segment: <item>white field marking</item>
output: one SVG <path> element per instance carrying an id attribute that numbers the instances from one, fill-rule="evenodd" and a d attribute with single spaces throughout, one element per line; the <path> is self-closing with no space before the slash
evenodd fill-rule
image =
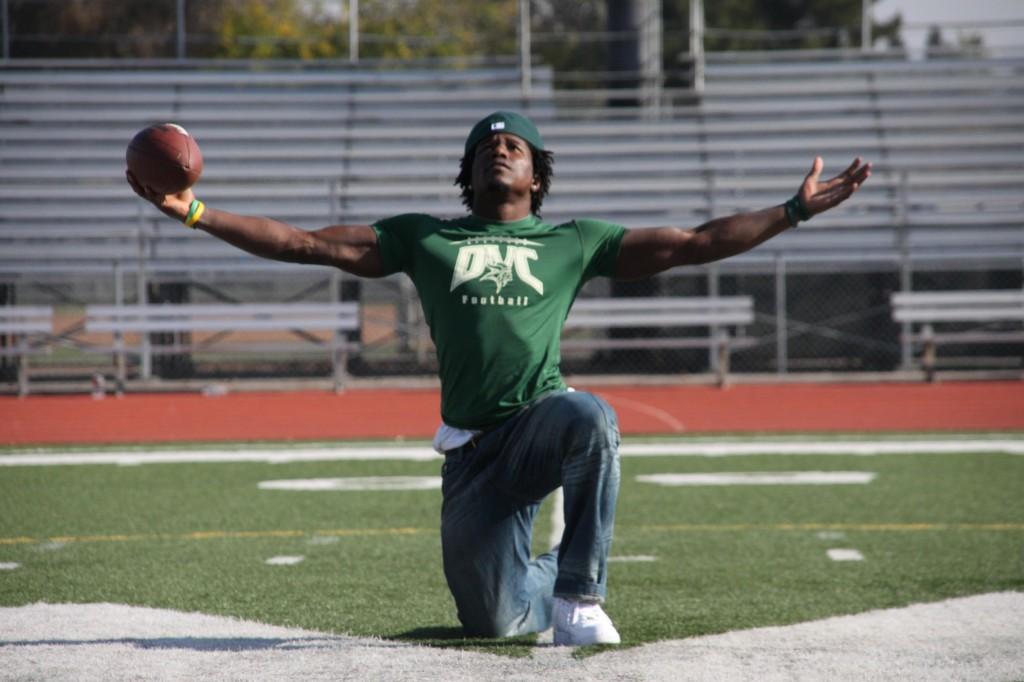
<path id="1" fill-rule="evenodd" d="M 834 548 L 827 550 L 827 556 L 832 560 L 837 562 L 854 561 L 863 561 L 864 557 L 861 552 L 855 549 Z"/>
<path id="2" fill-rule="evenodd" d="M 789 471 L 787 472 L 734 472 L 714 473 L 637 475 L 636 480 L 643 483 L 649 483 L 662 486 L 721 486 L 744 485 L 825 485 L 868 484 L 877 476 L 874 472 L 849 471 Z"/>
<path id="3" fill-rule="evenodd" d="M 657 557 L 652 555 L 624 555 L 622 556 L 612 556 L 608 558 L 608 562 L 621 562 L 625 563 L 632 562 L 653 562 L 657 561 Z"/>
<path id="4" fill-rule="evenodd" d="M 307 544 L 317 546 L 337 544 L 340 540 L 340 538 L 336 536 L 326 536 L 318 535 L 310 538 L 307 542 Z"/>
<path id="5" fill-rule="evenodd" d="M 295 565 L 302 562 L 306 557 L 299 555 L 288 556 L 290 555 L 283 555 L 269 558 L 264 562 L 268 565 L 280 566 L 283 565 Z"/>
<path id="6" fill-rule="evenodd" d="M 609 403 L 614 405 L 619 404 L 652 417 L 660 421 L 666 425 L 674 432 L 681 433 L 686 431 L 685 425 L 669 413 L 659 408 L 637 401 L 620 397 L 608 398 Z"/>
<path id="7" fill-rule="evenodd" d="M 562 487 L 558 487 L 552 494 L 552 512 L 551 529 L 549 537 L 548 546 L 552 548 L 556 546 L 560 545 L 565 528 L 564 517 L 564 497 Z"/>
<path id="8" fill-rule="evenodd" d="M 142 464 L 211 463 L 264 463 L 275 464 L 299 462 L 398 460 L 405 461 L 440 461 L 440 456 L 430 447 L 341 447 L 337 448 L 291 448 L 236 450 L 173 450 L 92 452 L 0 455 L 0 466 L 50 466 L 111 464 L 125 466 Z"/>
<path id="9" fill-rule="evenodd" d="M 965 438 L 954 435 L 947 439 L 807 440 L 753 440 L 644 443 L 626 443 L 620 447 L 620 455 L 627 457 L 638 456 L 687 456 L 710 457 L 757 455 L 857 455 L 997 453 L 1024 455 L 1024 439 L 996 438 L 991 439 Z M 0 455 L 0 466 L 49 466 L 110 464 L 119 465 L 186 463 L 273 463 L 394 460 L 405 461 L 440 461 L 440 456 L 428 446 L 361 446 L 359 447 L 229 450 L 179 450 L 31 453 Z"/>
<path id="10" fill-rule="evenodd" d="M 10 562 L 0 562 L 0 570 L 15 570 L 20 567 L 20 563 Z"/>
<path id="11" fill-rule="evenodd" d="M 770 440 L 762 441 L 641 443 L 626 445 L 619 449 L 622 456 L 702 456 L 706 457 L 787 454 L 848 455 L 927 454 L 961 454 L 971 452 L 995 452 L 1018 455 L 1024 454 L 1024 440 L 1004 439 L 984 440 L 980 439 L 948 440 L 864 440 L 782 441 Z"/>
<path id="12" fill-rule="evenodd" d="M 553 628 L 549 628 L 538 633 L 536 641 L 539 646 L 549 646 L 553 644 Z M 573 649 L 566 648 L 570 653 Z"/>
<path id="13" fill-rule="evenodd" d="M 846 533 L 842 531 L 819 531 L 816 535 L 817 538 L 824 540 L 836 540 L 845 539 Z"/>
<path id="14" fill-rule="evenodd" d="M 262 490 L 316 491 L 337 491 L 432 490 L 441 488 L 441 478 L 430 476 L 370 476 L 364 477 L 309 479 L 290 479 L 263 481 L 258 484 L 258 488 Z"/>

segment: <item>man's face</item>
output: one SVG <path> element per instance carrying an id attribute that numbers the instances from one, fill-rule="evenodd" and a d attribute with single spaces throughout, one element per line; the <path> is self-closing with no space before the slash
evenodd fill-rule
<path id="1" fill-rule="evenodd" d="M 529 146 L 523 139 L 509 133 L 498 133 L 482 140 L 474 149 L 472 180 L 474 192 L 478 194 L 494 190 L 514 194 L 530 194 L 539 190 L 540 184 L 534 176 L 532 156 Z"/>

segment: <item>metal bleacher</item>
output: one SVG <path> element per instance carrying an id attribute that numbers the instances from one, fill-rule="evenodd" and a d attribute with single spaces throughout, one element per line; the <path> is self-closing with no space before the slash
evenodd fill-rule
<path id="1" fill-rule="evenodd" d="M 856 200 L 735 260 L 733 267 L 764 268 L 781 258 L 809 265 L 888 263 L 908 258 L 921 263 L 1013 261 L 1024 259 L 1024 59 L 949 59 L 917 61 L 855 58 L 812 63 L 710 58 L 702 96 L 668 93 L 654 110 L 624 111 L 564 98 L 551 87 L 550 73 L 536 69 L 531 90 L 524 94 L 517 70 L 497 68 L 459 71 L 55 70 L 10 67 L 0 70 L 0 280 L 17 284 L 38 278 L 107 277 L 114 267 L 153 273 L 289 271 L 296 267 L 262 261 L 173 223 L 133 196 L 123 180 L 125 146 L 136 130 L 152 122 L 173 121 L 186 126 L 201 142 L 206 168 L 197 191 L 210 205 L 239 212 L 265 214 L 309 228 L 337 222 L 360 223 L 407 211 L 459 216 L 463 210 L 453 183 L 468 126 L 497 107 L 523 110 L 536 119 L 556 159 L 556 177 L 543 214 L 550 222 L 588 215 L 638 227 L 667 224 L 694 226 L 714 216 L 777 204 L 793 193 L 816 154 L 826 158 L 826 176 L 839 171 L 856 155 L 874 161 L 874 175 Z"/>
<path id="2" fill-rule="evenodd" d="M 133 196 L 124 181 L 124 147 L 138 129 L 153 122 L 174 121 L 188 127 L 201 143 L 207 165 L 199 190 L 207 202 L 232 211 L 267 214 L 309 228 L 353 218 L 339 211 L 337 189 L 354 167 L 404 166 L 406 156 L 424 158 L 410 148 L 431 143 L 439 120 L 451 115 L 447 101 L 459 100 L 463 115 L 507 102 L 518 93 L 518 76 L 511 70 L 366 72 L 145 71 L 7 69 L 0 72 L 0 276 L 20 283 L 29 278 L 63 279 L 81 275 L 109 275 L 113 269 L 144 270 L 147 274 L 258 270 L 291 271 L 295 266 L 261 261 L 173 223 Z M 455 154 L 454 148 L 444 150 L 444 161 Z"/>

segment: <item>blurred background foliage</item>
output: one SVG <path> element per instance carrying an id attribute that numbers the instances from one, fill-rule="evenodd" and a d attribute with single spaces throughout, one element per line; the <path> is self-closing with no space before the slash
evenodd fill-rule
<path id="1" fill-rule="evenodd" d="M 176 56 L 179 0 L 7 0 L 8 30 L 13 58 L 172 58 Z M 183 9 L 188 58 L 292 59 L 348 59 L 349 53 L 350 0 L 184 0 Z M 517 55 L 518 0 L 364 0 L 358 3 L 359 55 L 361 59 L 426 59 L 442 57 L 488 57 Z M 862 0 L 716 0 L 705 3 L 708 50 L 840 47 L 859 44 Z M 535 58 L 560 70 L 598 70 L 605 64 L 608 42 L 620 39 L 623 0 L 534 0 L 530 4 Z M 669 71 L 688 50 L 689 0 L 663 0 L 662 13 L 665 68 Z M 872 28 L 873 41 L 899 46 L 900 16 Z"/>

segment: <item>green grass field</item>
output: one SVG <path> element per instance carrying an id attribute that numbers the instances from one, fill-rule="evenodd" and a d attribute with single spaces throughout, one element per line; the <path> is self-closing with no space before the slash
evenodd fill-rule
<path id="1" fill-rule="evenodd" d="M 438 461 L 337 461 L 281 464 L 217 463 L 0 467 L 0 562 L 19 566 L 0 572 L 0 606 L 38 602 L 113 602 L 216 614 L 339 633 L 380 636 L 515 654 L 529 649 L 531 638 L 502 642 L 463 640 L 442 575 L 438 531 L 440 491 L 291 491 L 258 489 L 264 480 L 381 476 L 438 476 Z M 1024 588 L 1024 456 L 996 453 L 862 455 L 800 455 L 624 457 L 615 539 L 607 608 L 627 644 L 797 622 L 964 595 Z M 646 473 L 869 471 L 878 475 L 865 485 L 774 485 L 663 487 L 635 480 Z M 537 550 L 543 549 L 552 523 L 546 508 L 535 532 Z M 857 549 L 863 561 L 833 561 L 825 552 L 835 548 Z M 267 565 L 267 558 L 302 555 L 296 565 Z"/>

